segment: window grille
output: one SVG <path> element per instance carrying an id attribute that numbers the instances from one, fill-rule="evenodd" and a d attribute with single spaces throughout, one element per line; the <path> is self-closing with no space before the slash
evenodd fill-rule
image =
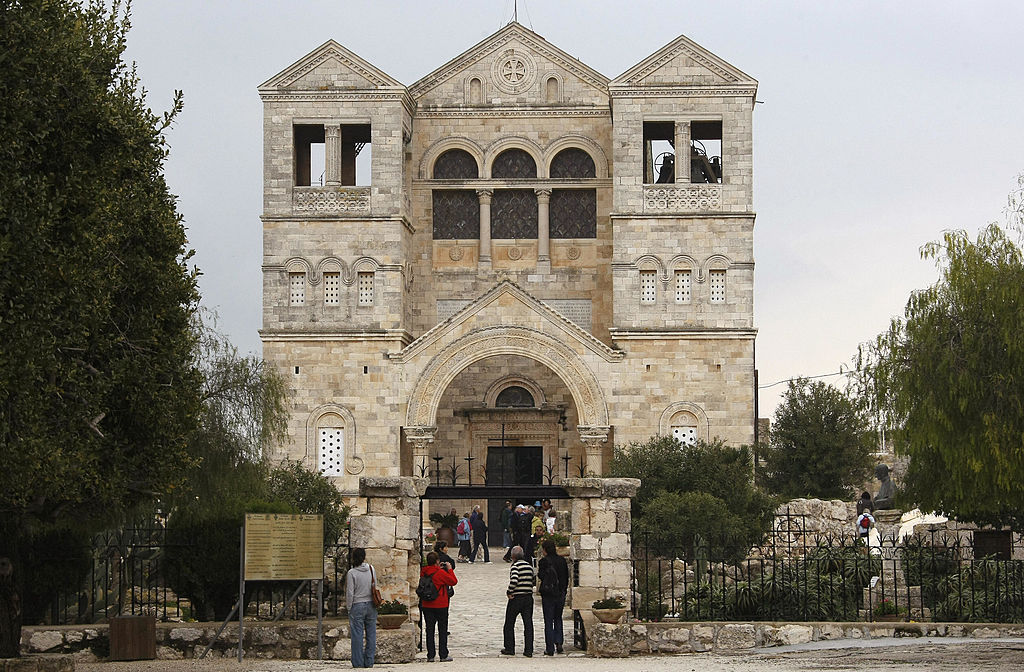
<path id="1" fill-rule="evenodd" d="M 697 428 L 692 426 L 679 426 L 672 428 L 672 436 L 681 444 L 685 446 L 691 446 L 696 445 L 697 439 Z"/>
<path id="2" fill-rule="evenodd" d="M 711 303 L 725 303 L 726 281 L 726 271 L 722 270 L 709 272 L 710 300 Z"/>
<path id="3" fill-rule="evenodd" d="M 304 305 L 305 295 L 305 272 L 298 272 L 296 273 L 289 273 L 290 291 L 289 304 L 295 306 Z"/>
<path id="4" fill-rule="evenodd" d="M 480 227 L 480 211 L 479 198 L 475 191 L 467 190 L 433 190 L 432 195 L 433 240 L 450 239 L 478 239 Z"/>
<path id="5" fill-rule="evenodd" d="M 675 303 L 689 303 L 691 299 L 691 270 L 675 270 Z"/>
<path id="6" fill-rule="evenodd" d="M 478 167 L 475 159 L 467 151 L 460 149 L 452 149 L 442 153 L 435 162 L 433 169 L 433 179 L 478 179 Z"/>
<path id="7" fill-rule="evenodd" d="M 496 157 L 492 165 L 491 174 L 492 178 L 537 178 L 537 170 L 535 161 L 526 151 L 519 149 L 510 149 L 503 152 Z"/>
<path id="8" fill-rule="evenodd" d="M 590 189 L 554 189 L 551 194 L 549 210 L 551 239 L 596 238 L 596 190 Z"/>
<path id="9" fill-rule="evenodd" d="M 318 470 L 323 476 L 344 476 L 343 462 L 344 458 L 344 429 L 337 427 L 321 427 L 319 433 Z"/>
<path id="10" fill-rule="evenodd" d="M 495 190 L 492 200 L 491 217 L 491 239 L 536 239 L 538 235 L 538 204 L 536 192 L 532 190 Z"/>
<path id="11" fill-rule="evenodd" d="M 596 177 L 596 168 L 592 157 L 584 150 L 577 148 L 568 148 L 558 153 L 554 158 L 550 166 L 550 177 L 558 179 L 579 178 L 583 179 Z"/>
<path id="12" fill-rule="evenodd" d="M 324 282 L 324 301 L 325 305 L 340 305 L 340 273 L 336 272 L 326 272 L 323 274 Z"/>
<path id="13" fill-rule="evenodd" d="M 640 271 L 640 279 L 641 303 L 652 304 L 656 302 L 656 271 L 650 270 Z"/>
<path id="14" fill-rule="evenodd" d="M 358 272 L 358 304 L 364 306 L 373 304 L 374 286 L 374 272 Z"/>

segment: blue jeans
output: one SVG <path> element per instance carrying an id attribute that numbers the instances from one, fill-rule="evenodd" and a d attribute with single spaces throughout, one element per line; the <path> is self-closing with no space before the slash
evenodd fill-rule
<path id="1" fill-rule="evenodd" d="M 360 602 L 352 605 L 349 614 L 349 621 L 351 645 L 351 662 L 353 668 L 368 667 L 373 667 L 376 647 L 376 627 L 377 613 L 372 602 Z"/>
<path id="2" fill-rule="evenodd" d="M 562 614 L 565 602 L 565 595 L 558 597 L 550 597 L 542 596 L 542 605 L 544 624 L 545 652 L 553 653 L 556 646 L 561 647 L 563 643 L 563 631 Z"/>

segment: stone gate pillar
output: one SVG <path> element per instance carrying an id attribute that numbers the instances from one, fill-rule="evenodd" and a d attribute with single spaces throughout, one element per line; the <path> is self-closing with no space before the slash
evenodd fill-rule
<path id="1" fill-rule="evenodd" d="M 378 586 L 385 600 L 397 599 L 410 606 L 410 612 L 415 607 L 414 592 L 419 579 L 420 563 L 418 544 L 420 532 L 419 502 L 428 484 L 428 479 L 412 477 L 361 477 L 360 482 L 360 495 L 367 498 L 367 514 L 351 518 L 350 546 L 366 548 L 367 560 L 375 567 Z"/>
<path id="2" fill-rule="evenodd" d="M 592 603 L 598 599 L 619 596 L 628 607 L 631 603 L 631 500 L 642 482 L 638 479 L 620 478 L 577 478 L 565 480 L 564 485 L 571 499 L 570 555 L 573 561 L 578 561 L 577 577 L 578 585 L 571 588 L 571 608 L 580 611 L 588 628 L 594 621 L 591 611 Z"/>

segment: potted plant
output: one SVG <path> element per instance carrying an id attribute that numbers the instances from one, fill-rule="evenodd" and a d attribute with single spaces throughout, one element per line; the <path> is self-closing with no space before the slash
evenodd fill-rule
<path id="1" fill-rule="evenodd" d="M 397 629 L 408 619 L 408 606 L 397 600 L 384 601 L 377 609 L 378 615 L 377 619 L 378 625 L 384 629 Z"/>
<path id="2" fill-rule="evenodd" d="M 549 537 L 555 544 L 558 555 L 565 557 L 569 557 L 569 537 L 560 533 L 554 532 L 549 535 Z"/>
<path id="3" fill-rule="evenodd" d="M 897 621 L 902 619 L 905 610 L 899 608 L 890 600 L 886 598 L 880 601 L 875 607 L 872 612 L 874 621 L 889 622 Z"/>
<path id="4" fill-rule="evenodd" d="M 453 513 L 443 514 L 436 512 L 429 515 L 429 520 L 436 525 L 436 535 L 437 539 L 445 541 L 449 547 L 453 547 L 455 543 L 455 529 L 459 519 L 458 515 Z"/>
<path id="5" fill-rule="evenodd" d="M 603 623 L 613 624 L 618 623 L 625 614 L 627 609 L 623 601 L 617 596 L 607 598 L 595 601 L 592 605 L 592 611 L 596 618 Z"/>

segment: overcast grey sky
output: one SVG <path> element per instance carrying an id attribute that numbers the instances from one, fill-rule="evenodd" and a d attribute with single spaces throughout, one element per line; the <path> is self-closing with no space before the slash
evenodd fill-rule
<path id="1" fill-rule="evenodd" d="M 935 281 L 935 266 L 919 259 L 919 246 L 956 227 L 972 231 L 1000 217 L 1007 193 L 1024 167 L 1024 82 L 1021 48 L 1024 2 L 821 2 L 748 2 L 520 0 L 519 22 L 607 76 L 617 76 L 682 33 L 760 81 L 755 122 L 755 323 L 758 328 L 757 361 L 762 386 L 791 376 L 833 373 L 902 310 L 910 291 Z M 205 305 L 220 312 L 221 325 L 242 351 L 260 352 L 261 288 L 262 109 L 255 87 L 327 40 L 333 38 L 408 86 L 509 22 L 512 0 L 476 1 L 136 0 L 127 58 L 134 59 L 155 111 L 168 108 L 175 88 L 184 90 L 185 109 L 168 135 L 172 149 L 166 175 L 189 231 Z M 785 385 L 761 390 L 761 416 L 770 416 Z"/>

